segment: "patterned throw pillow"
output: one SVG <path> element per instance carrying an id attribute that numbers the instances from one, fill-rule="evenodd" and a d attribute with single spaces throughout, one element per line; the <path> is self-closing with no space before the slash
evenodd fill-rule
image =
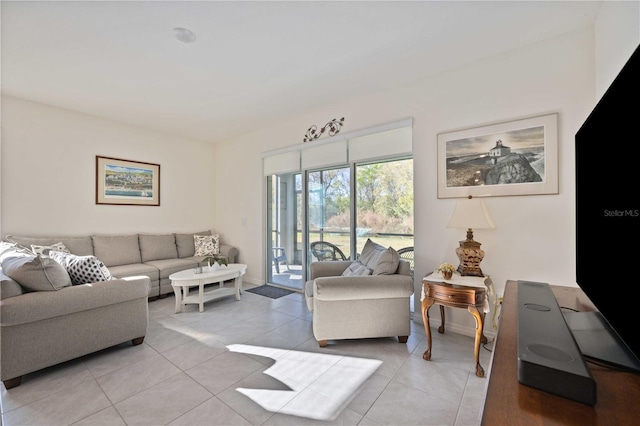
<path id="1" fill-rule="evenodd" d="M 218 234 L 214 235 L 194 235 L 195 252 L 194 256 L 214 256 L 220 254 L 219 243 L 219 235 Z"/>
<path id="2" fill-rule="evenodd" d="M 348 268 L 343 272 L 342 276 L 364 276 L 372 274 L 372 270 L 368 268 L 363 264 L 358 261 L 354 261 L 354 262 L 350 264 Z"/>
<path id="3" fill-rule="evenodd" d="M 96 256 L 78 256 L 71 254 L 53 250 L 49 252 L 49 256 L 63 266 L 66 270 L 71 278 L 72 284 L 77 285 L 103 281 L 107 281 L 113 279 L 107 267 Z"/>
<path id="4" fill-rule="evenodd" d="M 48 256 L 49 252 L 53 250 L 53 251 L 57 251 L 66 253 L 70 253 L 67 247 L 62 242 L 58 242 L 49 246 L 43 245 L 31 245 L 31 248 L 34 253 L 43 255 Z"/>

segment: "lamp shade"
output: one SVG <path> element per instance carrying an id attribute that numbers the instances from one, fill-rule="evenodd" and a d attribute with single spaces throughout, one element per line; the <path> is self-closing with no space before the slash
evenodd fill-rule
<path id="1" fill-rule="evenodd" d="M 447 225 L 447 228 L 457 228 L 466 229 L 470 228 L 475 229 L 492 229 L 496 227 L 489 213 L 487 208 L 482 199 L 474 198 L 469 198 L 467 199 L 462 199 L 457 201 L 454 211 Z"/>

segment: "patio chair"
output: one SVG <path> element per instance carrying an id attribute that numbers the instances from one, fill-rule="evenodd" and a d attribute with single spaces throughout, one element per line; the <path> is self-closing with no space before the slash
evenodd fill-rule
<path id="1" fill-rule="evenodd" d="M 411 275 L 413 278 L 414 268 L 414 247 L 406 247 L 402 248 L 397 251 L 401 259 L 408 261 L 410 265 Z"/>
<path id="2" fill-rule="evenodd" d="M 326 261 L 347 260 L 347 258 L 341 250 L 335 245 L 331 243 L 324 241 L 317 241 L 310 244 L 310 249 L 313 255 L 317 260 L 322 261 Z"/>
<path id="3" fill-rule="evenodd" d="M 280 264 L 281 262 L 285 262 L 287 270 L 288 271 L 290 271 L 290 269 L 288 261 L 285 250 L 283 247 L 274 247 L 272 248 L 273 252 L 273 260 L 276 271 L 276 273 L 280 274 Z"/>

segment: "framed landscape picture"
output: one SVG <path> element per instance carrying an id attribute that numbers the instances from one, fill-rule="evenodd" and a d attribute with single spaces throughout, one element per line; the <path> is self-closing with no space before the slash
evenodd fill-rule
<path id="1" fill-rule="evenodd" d="M 547 194 L 558 194 L 557 133 L 557 113 L 438 134 L 438 198 L 451 198 L 473 196 L 501 196 Z"/>
<path id="2" fill-rule="evenodd" d="M 108 157 L 96 156 L 96 204 L 160 206 L 160 165 L 156 164 Z"/>

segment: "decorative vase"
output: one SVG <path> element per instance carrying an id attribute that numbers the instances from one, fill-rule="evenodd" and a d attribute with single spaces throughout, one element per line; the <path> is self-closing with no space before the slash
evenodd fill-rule
<path id="1" fill-rule="evenodd" d="M 442 271 L 442 275 L 445 280 L 448 280 L 452 278 L 453 272 L 454 271 Z"/>

